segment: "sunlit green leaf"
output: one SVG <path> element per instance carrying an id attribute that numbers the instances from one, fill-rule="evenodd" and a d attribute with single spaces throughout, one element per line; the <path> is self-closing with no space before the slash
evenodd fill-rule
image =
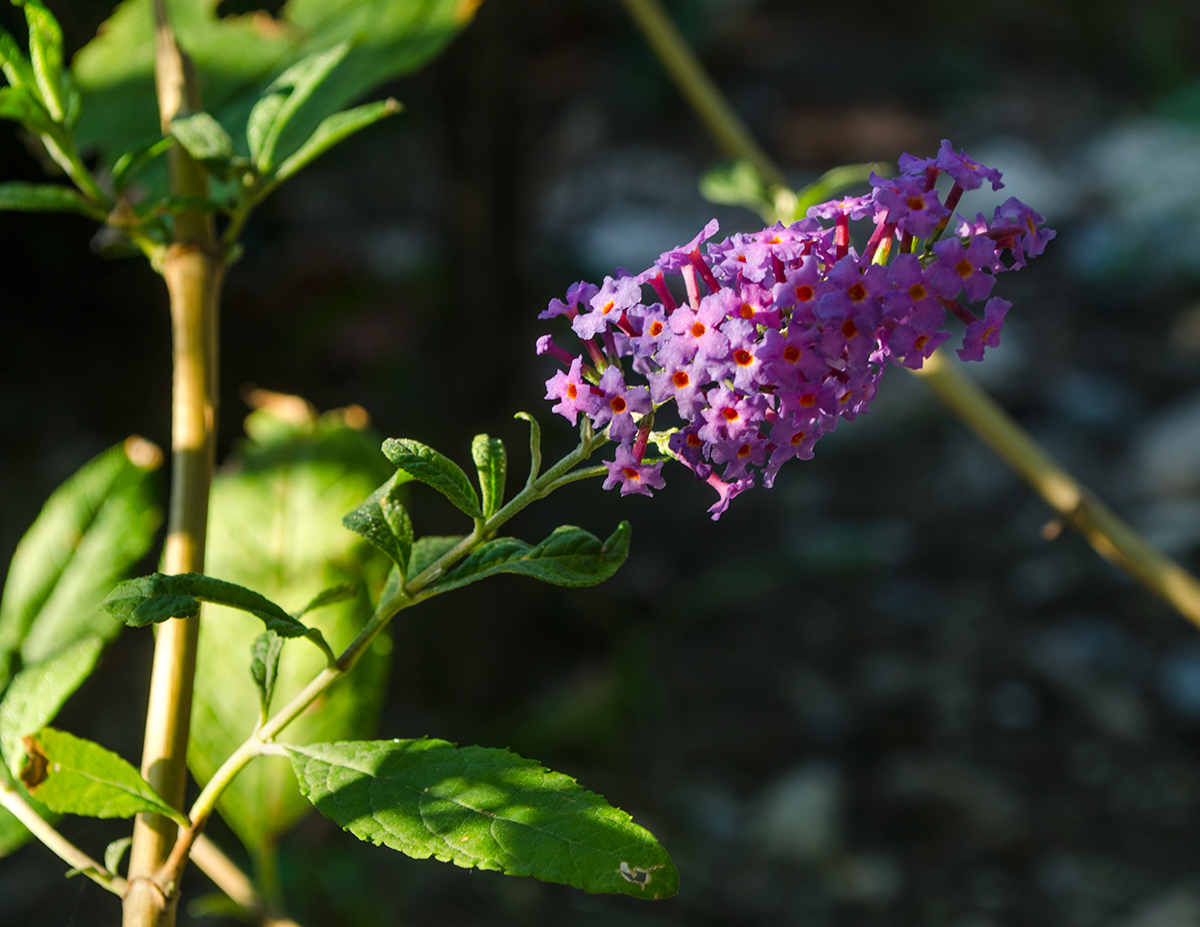
<path id="1" fill-rule="evenodd" d="M 425 738 L 410 740 L 322 743 L 288 749 L 303 791 L 319 811 L 364 841 L 387 846 L 418 859 L 433 858 L 463 867 L 487 869 L 571 885 L 589 892 L 623 893 L 648 900 L 669 897 L 678 891 L 678 872 L 654 836 L 600 796 L 582 789 L 574 780 L 507 751 L 475 746 L 460 748 L 444 741 Z"/>
<path id="2" fill-rule="evenodd" d="M 0 690 L 8 680 L 15 659 L 26 665 L 39 663 L 92 634 L 108 641 L 119 631 L 122 625 L 97 607 L 107 593 L 148 550 L 160 519 L 151 472 L 161 458 L 156 448 L 141 439 L 133 439 L 94 458 L 54 492 L 18 546 L 10 566 L 0 605 Z"/>
<path id="3" fill-rule="evenodd" d="M 0 184 L 0 210 L 35 212 L 73 212 L 82 214 L 102 221 L 105 217 L 105 212 L 93 206 L 73 188 L 58 184 L 39 184 L 14 181 Z"/>
<path id="4" fill-rule="evenodd" d="M 28 757 L 19 777 L 31 795 L 52 811 L 100 818 L 127 817 L 146 812 L 169 816 L 186 826 L 187 818 L 164 802 L 133 766 L 118 755 L 93 742 L 49 727 L 24 738 L 23 745 Z"/>
<path id="5" fill-rule="evenodd" d="M 68 697 L 74 692 L 93 670 L 105 643 L 102 638 L 93 635 L 85 638 L 44 661 L 26 667 L 14 677 L 0 702 L 0 752 L 11 771 L 15 774 L 25 755 L 19 743 L 23 737 L 42 729 L 52 721 Z"/>
<path id="6" fill-rule="evenodd" d="M 329 49 L 309 55 L 291 66 L 266 89 L 265 96 L 274 96 L 286 92 L 263 135 L 255 161 L 261 171 L 268 174 L 274 166 L 275 150 L 280 137 L 292 119 L 320 85 L 345 57 L 350 48 L 350 42 L 341 42 Z"/>
<path id="7" fill-rule="evenodd" d="M 389 99 L 366 104 L 326 117 L 307 140 L 280 164 L 274 174 L 275 180 L 284 181 L 341 141 L 382 119 L 401 112 L 402 107 L 395 99 Z"/>
<path id="8" fill-rule="evenodd" d="M 390 509 L 394 510 L 396 506 L 403 506 L 395 496 L 397 487 L 410 479 L 407 473 L 399 471 L 341 520 L 344 526 L 367 540 L 403 568 L 407 565 L 412 543 L 411 523 L 409 523 L 406 537 L 397 535 L 384 513 L 383 506 L 384 499 L 392 499 Z M 402 519 L 392 514 L 403 535 L 404 529 Z"/>
<path id="9" fill-rule="evenodd" d="M 277 634 L 268 630 L 256 637 L 251 646 L 251 662 L 250 667 L 251 675 L 259 694 L 261 710 L 261 719 L 265 720 L 268 716 L 270 706 L 278 676 L 278 667 L 285 640 Z"/>
<path id="10" fill-rule="evenodd" d="M 388 570 L 389 560 L 354 535 L 337 527 L 338 520 L 394 472 L 379 452 L 377 437 L 348 427 L 333 416 L 287 427 L 267 425 L 268 411 L 261 410 L 253 416 L 255 441 L 242 444 L 234 461 L 214 481 L 205 568 L 214 576 L 255 588 L 288 610 L 299 610 L 325 589 L 340 583 L 363 583 L 370 592 L 311 612 L 305 623 L 321 630 L 334 649 L 348 645 L 369 617 Z M 263 624 L 239 612 L 205 605 L 202 619 L 188 760 L 193 774 L 203 784 L 260 720 L 260 693 L 247 667 L 247 655 Z M 306 812 L 308 805 L 299 792 L 287 761 L 276 756 L 256 759 L 234 781 L 217 807 L 224 818 L 248 847 L 263 847 Z M 353 672 L 323 693 L 320 711 L 305 713 L 284 731 L 280 739 L 304 741 L 370 736 L 381 701 L 388 665 L 386 635 L 367 651 Z M 325 667 L 325 658 L 312 647 L 286 645 L 278 667 L 273 704 L 281 706 Z"/>
<path id="11" fill-rule="evenodd" d="M 38 134 L 50 131 L 52 127 L 52 122 L 48 113 L 35 96 L 35 92 L 28 85 L 0 87 L 0 119 L 18 122 L 31 131 Z"/>
<path id="12" fill-rule="evenodd" d="M 505 447 L 500 439 L 492 438 L 485 434 L 474 437 L 472 444 L 472 456 L 476 466 L 481 490 L 483 514 L 485 518 L 490 518 L 503 504 L 507 473 L 507 459 Z"/>
<path id="13" fill-rule="evenodd" d="M 470 517 L 480 517 L 482 513 L 478 496 L 463 470 L 455 463 L 431 447 L 409 439 L 388 439 L 383 446 L 383 453 L 394 465 L 408 473 L 411 477 L 429 485 L 441 493 L 452 503 Z"/>
<path id="14" fill-rule="evenodd" d="M 194 159 L 221 173 L 227 170 L 234 156 L 233 142 L 229 135 L 216 119 L 206 112 L 198 112 L 171 121 L 171 134 Z"/>
<path id="15" fill-rule="evenodd" d="M 217 16 L 218 0 L 166 0 L 173 28 L 196 68 L 204 94 L 203 103 L 236 141 L 246 137 L 250 112 L 272 81 L 302 59 L 348 42 L 349 50 L 344 59 L 289 121 L 274 143 L 273 161 L 280 164 L 310 138 L 321 122 L 390 80 L 417 70 L 440 52 L 470 20 L 477 4 L 468 0 L 289 0 L 276 21 L 263 14 Z M 99 147 L 106 163 L 160 135 L 154 88 L 154 32 L 151 0 L 125 0 L 74 61 L 74 72 L 85 99 L 77 133 L 82 148 Z M 259 112 L 256 132 L 261 146 L 280 112 Z"/>
<path id="16" fill-rule="evenodd" d="M 17 5 L 23 5 L 29 30 L 30 62 L 41 98 L 52 118 L 57 122 L 64 121 L 65 111 L 62 81 L 63 73 L 63 40 L 60 26 L 48 9 L 38 0 L 17 0 Z"/>

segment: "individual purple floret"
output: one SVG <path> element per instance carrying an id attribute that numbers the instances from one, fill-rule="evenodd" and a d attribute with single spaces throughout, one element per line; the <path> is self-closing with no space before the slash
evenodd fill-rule
<path id="1" fill-rule="evenodd" d="M 649 496 L 653 495 L 652 489 L 662 489 L 665 485 L 665 481 L 661 475 L 662 460 L 647 464 L 637 461 L 629 446 L 621 443 L 617 448 L 615 462 L 604 462 L 609 471 L 603 485 L 603 489 L 611 489 L 620 484 L 621 495 L 637 493 Z"/>
<path id="2" fill-rule="evenodd" d="M 663 486 L 662 461 L 642 462 L 649 442 L 715 488 L 719 500 L 709 510 L 715 520 L 760 477 L 769 489 L 787 460 L 812 458 L 819 437 L 868 410 L 887 364 L 918 369 L 949 336 L 948 315 L 967 327 L 958 356 L 975 361 L 997 344 L 1009 302 L 990 296 L 998 273 L 1021 267 L 1054 237 L 1041 216 L 1014 198 L 1004 202 L 989 219 L 949 221 L 961 196 L 989 181 L 999 189 L 1000 173 L 973 160 L 944 142 L 935 158 L 901 157 L 899 178 L 872 178 L 873 192 L 810 207 L 807 218 L 709 243 L 703 256 L 700 246 L 718 232 L 714 219 L 689 243 L 667 251 L 640 275 L 618 269 L 598 287 L 583 281 L 573 285 L 563 300 L 552 300 L 541 318 L 566 316 L 579 340 L 575 353 L 559 345 L 548 335 L 538 338 L 538 353 L 554 357 L 566 366 L 547 381 L 547 398 L 557 401 L 553 409 L 574 423 L 581 411 L 618 446 L 603 486 L 646 495 Z M 874 227 L 861 254 L 851 246 L 850 221 L 870 221 Z M 943 170 L 955 181 L 943 202 L 934 185 Z M 987 300 L 981 318 L 967 304 Z M 626 372 L 645 377 L 649 387 L 626 379 Z"/>

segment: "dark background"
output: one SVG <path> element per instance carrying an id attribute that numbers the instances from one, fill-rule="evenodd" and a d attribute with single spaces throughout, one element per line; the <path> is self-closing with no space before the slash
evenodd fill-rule
<path id="1" fill-rule="evenodd" d="M 1042 538 L 1049 510 L 903 371 L 890 370 L 874 411 L 822 441 L 815 460 L 785 467 L 774 489 L 744 494 L 718 524 L 706 517 L 711 492 L 677 467 L 653 502 L 576 485 L 513 525 L 531 539 L 565 520 L 604 534 L 622 517 L 634 522 L 633 554 L 614 580 L 593 590 L 559 591 L 508 576 L 431 603 L 395 627 L 396 661 L 380 736 L 430 736 L 511 748 L 571 774 L 629 811 L 663 841 L 682 871 L 680 896 L 654 905 L 413 860 L 360 843 L 313 816 L 282 841 L 281 874 L 288 910 L 305 925 L 664 924 L 1200 926 L 1200 637 L 1167 607 L 1109 567 L 1076 537 Z M 841 4 L 680 0 L 670 8 L 737 109 L 799 185 L 835 164 L 933 152 L 943 137 L 1005 172 L 1011 188 L 1060 230 L 1044 257 L 996 286 L 1014 305 L 1001 350 L 972 371 L 1061 461 L 1192 569 L 1200 531 L 1200 7 L 1182 2 Z M 322 409 L 361 403 L 382 435 L 415 437 L 465 460 L 470 435 L 486 429 L 508 440 L 516 473 L 525 468 L 523 408 L 546 423 L 548 451 L 570 447 L 570 429 L 550 424 L 541 384 L 554 367 L 532 356 L 540 309 L 572 281 L 623 263 L 638 268 L 718 214 L 724 233 L 755 227 L 752 214 L 703 202 L 697 178 L 720 157 L 613 0 L 491 0 L 457 43 L 425 72 L 390 88 L 408 112 L 347 143 L 286 186 L 253 218 L 223 299 L 221 454 L 240 436 L 246 383 L 303 396 Z M 91 455 L 133 432 L 169 444 L 169 332 L 164 289 L 141 260 L 105 261 L 88 248 L 94 227 L 83 218 L 0 216 L 4 264 L 0 388 L 0 558 L 5 560 L 51 490 Z M 137 759 L 151 644 L 148 632 L 122 636 L 58 723 Z M 0 863 L 0 923 L 112 924 L 113 901 L 35 845 Z M 103 3 L 54 3 L 72 48 L 82 46 L 106 13 Z M 0 132 L 0 177 L 37 180 L 41 171 L 12 131 Z M 122 827 L 76 820 L 67 832 L 96 854 Z M 420 533 L 452 530 L 443 508 L 415 511 Z M 190 874 L 188 900 L 210 889 Z"/>

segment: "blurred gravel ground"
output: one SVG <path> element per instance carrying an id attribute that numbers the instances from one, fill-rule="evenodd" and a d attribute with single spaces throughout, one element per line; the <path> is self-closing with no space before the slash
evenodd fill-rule
<path id="1" fill-rule="evenodd" d="M 1200 634 L 1070 536 L 1042 538 L 1050 512 L 911 379 L 891 370 L 874 411 L 823 441 L 815 461 L 786 467 L 773 490 L 744 494 L 719 524 L 707 521 L 708 490 L 677 470 L 652 503 L 572 486 L 556 511 L 529 511 L 514 532 L 531 537 L 565 519 L 600 532 L 626 516 L 635 524 L 633 556 L 615 580 L 590 592 L 546 589 L 509 577 L 434 602 L 396 629 L 396 666 L 382 733 L 512 746 L 604 793 L 660 836 L 682 870 L 680 897 L 654 906 L 414 861 L 355 842 L 313 817 L 282 842 L 280 874 L 289 909 L 304 925 L 828 925 L 1200 927 Z M 1200 569 L 1200 14 L 1192 3 L 927 5 L 924 18 L 878 2 L 840 6 L 689 0 L 673 7 L 731 99 L 798 183 L 837 163 L 932 151 L 943 136 L 1004 171 L 1012 193 L 1041 208 L 1060 233 L 1044 257 L 996 291 L 1014 303 L 1002 350 L 971 371 L 1072 470 L 1185 564 Z M 225 305 L 222 447 L 239 434 L 244 383 L 303 395 L 321 408 L 362 403 L 382 433 L 417 437 L 461 458 L 479 429 L 505 437 L 520 470 L 525 433 L 509 416 L 522 407 L 549 421 L 540 383 L 551 371 L 531 356 L 538 310 L 574 278 L 648 260 L 716 214 L 725 233 L 753 226 L 753 216 L 704 203 L 695 188 L 716 155 L 612 2 L 513 0 L 485 4 L 473 29 L 427 73 L 393 88 L 408 114 L 351 142 L 283 190 L 248 229 L 245 259 L 231 272 Z M 135 431 L 165 444 L 169 416 L 166 298 L 144 267 L 91 256 L 83 219 L 3 219 L 6 337 L 0 341 L 0 551 L 10 551 L 47 493 L 89 455 Z M 112 903 L 36 847 L 0 863 L 0 923 L 111 923 Z M 150 636 L 126 634 L 59 722 L 136 758 Z M 11 134 L 0 136 L 4 177 L 36 179 L 38 169 Z M 80 2 L 64 24 L 78 45 L 104 14 L 100 5 Z M 72 835 L 94 850 L 121 833 L 116 824 L 72 822 Z M 451 524 L 414 494 L 419 529 L 442 534 Z M 568 430 L 550 425 L 547 440 L 566 448 Z M 189 899 L 209 889 L 192 874 Z"/>

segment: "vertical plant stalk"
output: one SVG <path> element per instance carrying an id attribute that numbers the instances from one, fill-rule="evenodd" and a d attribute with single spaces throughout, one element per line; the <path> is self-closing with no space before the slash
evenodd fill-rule
<path id="1" fill-rule="evenodd" d="M 163 569 L 164 573 L 203 572 L 209 492 L 215 449 L 218 297 L 224 269 L 215 255 L 213 219 L 200 211 L 182 211 L 175 216 L 174 240 L 166 252 L 161 270 L 169 293 L 173 343 L 172 484 Z M 187 776 L 186 753 L 192 700 L 199 618 L 173 619 L 160 625 L 156 638 L 143 750 L 142 775 L 170 805 L 182 809 Z M 174 922 L 176 894 L 166 898 L 153 877 L 168 857 L 178 835 L 177 825 L 162 816 L 141 814 L 135 822 L 123 923 L 127 927 L 170 927 Z M 156 82 L 164 136 L 176 116 L 199 109 L 199 99 L 189 62 L 181 51 L 166 16 L 163 0 L 155 0 Z M 168 153 L 171 194 L 202 198 L 207 195 L 207 175 L 178 144 Z"/>
<path id="2" fill-rule="evenodd" d="M 1105 559 L 1122 569 L 1174 607 L 1189 621 L 1200 627 L 1200 583 L 1192 574 L 1153 546 L 1066 471 L 982 389 L 947 358 L 942 348 L 927 360 L 922 370 L 913 371 L 957 416 L 981 438 Z M 621 0 L 662 63 L 709 130 L 728 153 L 750 161 L 769 184 L 783 174 L 758 145 L 702 69 L 702 65 L 657 0 Z"/>

